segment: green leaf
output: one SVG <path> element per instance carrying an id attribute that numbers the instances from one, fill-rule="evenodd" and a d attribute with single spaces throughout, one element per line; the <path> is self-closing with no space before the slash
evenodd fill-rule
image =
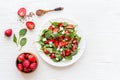
<path id="1" fill-rule="evenodd" d="M 52 52 L 53 49 L 51 48 L 45 48 L 50 52 Z"/>
<path id="2" fill-rule="evenodd" d="M 22 37 L 26 35 L 27 31 L 27 30 L 28 29 L 24 28 L 20 30 L 19 33 L 19 37 Z"/>
<path id="3" fill-rule="evenodd" d="M 14 34 L 13 38 L 13 42 L 17 44 L 17 38 L 15 34 Z"/>
<path id="4" fill-rule="evenodd" d="M 44 29 L 42 32 L 42 34 L 45 34 L 48 30 L 49 29 Z"/>
<path id="5" fill-rule="evenodd" d="M 50 39 L 52 34 L 52 32 L 53 31 L 49 30 L 45 33 L 45 37 L 48 39 Z"/>
<path id="6" fill-rule="evenodd" d="M 71 52 L 72 57 L 73 56 L 77 54 L 78 53 L 78 49 L 76 49 L 76 50 Z"/>
<path id="7" fill-rule="evenodd" d="M 66 60 L 72 60 L 72 55 L 64 57 Z"/>
<path id="8" fill-rule="evenodd" d="M 27 41 L 27 39 L 26 38 L 22 38 L 20 41 L 20 45 L 21 47 L 20 49 L 21 51 L 22 47 L 26 45 Z"/>
<path id="9" fill-rule="evenodd" d="M 52 26 L 53 24 L 57 29 L 58 25 L 58 22 L 52 22 Z"/>
<path id="10" fill-rule="evenodd" d="M 76 37 L 78 41 L 78 44 L 80 42 L 81 38 L 81 36 L 80 38 L 77 34 Z"/>
<path id="11" fill-rule="evenodd" d="M 66 22 L 64 22 L 62 23 L 64 27 L 69 25 L 68 24 L 67 22 Z"/>
<path id="12" fill-rule="evenodd" d="M 53 35 L 53 39 L 54 37 L 56 40 L 56 37 L 57 39 L 60 34 L 58 33 L 53 33 L 52 37 Z"/>

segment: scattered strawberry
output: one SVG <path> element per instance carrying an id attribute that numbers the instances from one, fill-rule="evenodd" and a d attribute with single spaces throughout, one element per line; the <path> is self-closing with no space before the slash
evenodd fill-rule
<path id="1" fill-rule="evenodd" d="M 36 62 L 36 57 L 33 55 L 29 55 L 28 60 L 31 62 Z"/>
<path id="2" fill-rule="evenodd" d="M 54 44 L 57 48 L 59 44 L 59 42 L 60 41 L 56 40 L 55 39 Z"/>
<path id="3" fill-rule="evenodd" d="M 17 64 L 18 69 L 21 71 L 23 70 L 23 65 L 19 63 L 20 64 Z"/>
<path id="4" fill-rule="evenodd" d="M 54 29 L 52 25 L 50 26 L 49 27 L 49 28 L 47 29 L 52 30 Z"/>
<path id="5" fill-rule="evenodd" d="M 77 39 L 75 37 L 72 41 L 73 44 L 76 44 L 77 43 Z"/>
<path id="6" fill-rule="evenodd" d="M 66 42 L 62 41 L 60 42 L 59 43 L 60 48 L 61 47 L 66 45 Z"/>
<path id="7" fill-rule="evenodd" d="M 12 34 L 12 29 L 8 29 L 4 31 L 6 32 L 4 34 L 8 37 L 10 37 Z"/>
<path id="8" fill-rule="evenodd" d="M 61 35 L 59 36 L 58 37 L 59 40 L 63 40 L 63 36 Z"/>
<path id="9" fill-rule="evenodd" d="M 30 30 L 33 30 L 35 26 L 35 23 L 31 21 L 27 21 L 26 23 L 26 27 Z"/>
<path id="10" fill-rule="evenodd" d="M 70 50 L 65 50 L 65 55 L 68 56 L 72 53 L 71 52 Z"/>
<path id="11" fill-rule="evenodd" d="M 55 57 L 55 53 L 52 53 L 50 56 L 51 59 L 54 59 Z"/>
<path id="12" fill-rule="evenodd" d="M 25 59 L 25 54 L 22 54 L 18 56 L 18 60 L 19 62 L 23 62 Z"/>
<path id="13" fill-rule="evenodd" d="M 69 25 L 65 27 L 68 29 L 71 29 L 75 27 L 73 25 Z"/>
<path id="14" fill-rule="evenodd" d="M 72 51 L 74 51 L 75 50 L 77 45 L 75 44 L 73 44 L 72 47 Z"/>
<path id="15" fill-rule="evenodd" d="M 28 68 L 30 64 L 30 61 L 26 60 L 23 62 L 23 66 L 26 68 Z"/>
<path id="16" fill-rule="evenodd" d="M 37 68 L 37 64 L 35 63 L 33 63 L 30 65 L 30 69 L 33 71 Z"/>
<path id="17" fill-rule="evenodd" d="M 64 39 L 67 41 L 70 41 L 71 37 L 70 39 L 70 36 L 68 36 Z"/>
<path id="18" fill-rule="evenodd" d="M 51 31 L 54 33 L 59 31 L 59 29 L 57 28 L 55 28 Z"/>
<path id="19" fill-rule="evenodd" d="M 62 27 L 64 25 L 61 23 L 62 22 L 58 23 L 58 27 Z"/>
<path id="20" fill-rule="evenodd" d="M 19 13 L 17 14 L 21 17 L 25 17 L 26 15 L 26 9 L 24 8 L 20 8 L 17 13 Z"/>
<path id="21" fill-rule="evenodd" d="M 43 50 L 45 54 L 49 54 L 49 52 L 45 47 Z"/>
<path id="22" fill-rule="evenodd" d="M 65 51 L 62 51 L 62 57 L 65 57 Z"/>

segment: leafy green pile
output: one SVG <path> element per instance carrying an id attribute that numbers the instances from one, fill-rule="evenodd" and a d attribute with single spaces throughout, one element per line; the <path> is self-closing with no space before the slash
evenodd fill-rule
<path id="1" fill-rule="evenodd" d="M 78 44 L 80 43 L 81 37 L 78 36 L 75 29 L 76 26 L 71 24 L 69 24 L 66 22 L 51 22 L 51 24 L 48 29 L 44 29 L 42 32 L 42 33 L 38 42 L 41 46 L 41 48 L 40 49 L 55 62 L 59 62 L 63 60 L 72 60 L 73 56 L 77 54 L 78 52 Z"/>

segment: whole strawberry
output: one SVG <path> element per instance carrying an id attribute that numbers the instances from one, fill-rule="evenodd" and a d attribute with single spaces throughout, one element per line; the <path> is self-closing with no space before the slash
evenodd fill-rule
<path id="1" fill-rule="evenodd" d="M 33 55 L 29 55 L 28 58 L 29 61 L 32 62 L 36 62 L 36 57 Z"/>
<path id="2" fill-rule="evenodd" d="M 5 30 L 5 34 L 4 32 L 5 36 L 10 37 L 12 34 L 12 29 L 9 29 Z"/>
<path id="3" fill-rule="evenodd" d="M 30 64 L 30 61 L 29 60 L 25 60 L 23 63 L 23 66 L 26 68 L 28 68 Z"/>
<path id="4" fill-rule="evenodd" d="M 33 72 L 37 67 L 37 63 L 33 63 L 30 65 L 30 68 Z"/>

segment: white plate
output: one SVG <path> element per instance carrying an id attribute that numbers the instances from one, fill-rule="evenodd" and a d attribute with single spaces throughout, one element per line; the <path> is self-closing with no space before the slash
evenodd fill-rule
<path id="1" fill-rule="evenodd" d="M 86 44 L 86 40 L 84 34 L 81 29 L 79 25 L 74 21 L 72 20 L 74 19 L 62 18 L 56 18 L 48 20 L 40 27 L 42 27 L 45 29 L 48 28 L 51 24 L 50 25 L 50 21 L 66 22 L 77 25 L 79 26 L 76 27 L 77 33 L 81 38 L 81 40 L 79 44 L 79 49 L 80 49 L 76 55 L 72 57 L 74 58 L 73 59 L 69 61 L 54 62 L 47 56 L 43 53 L 41 52 L 39 52 L 41 58 L 46 62 L 51 65 L 58 67 L 65 67 L 71 65 L 77 61 L 81 56 L 83 53 L 85 49 Z M 40 46 L 41 45 L 37 44 L 38 50 L 40 50 Z M 40 34 L 41 36 L 42 30 L 40 30 L 39 33 L 40 33 L 38 37 L 39 39 Z"/>

